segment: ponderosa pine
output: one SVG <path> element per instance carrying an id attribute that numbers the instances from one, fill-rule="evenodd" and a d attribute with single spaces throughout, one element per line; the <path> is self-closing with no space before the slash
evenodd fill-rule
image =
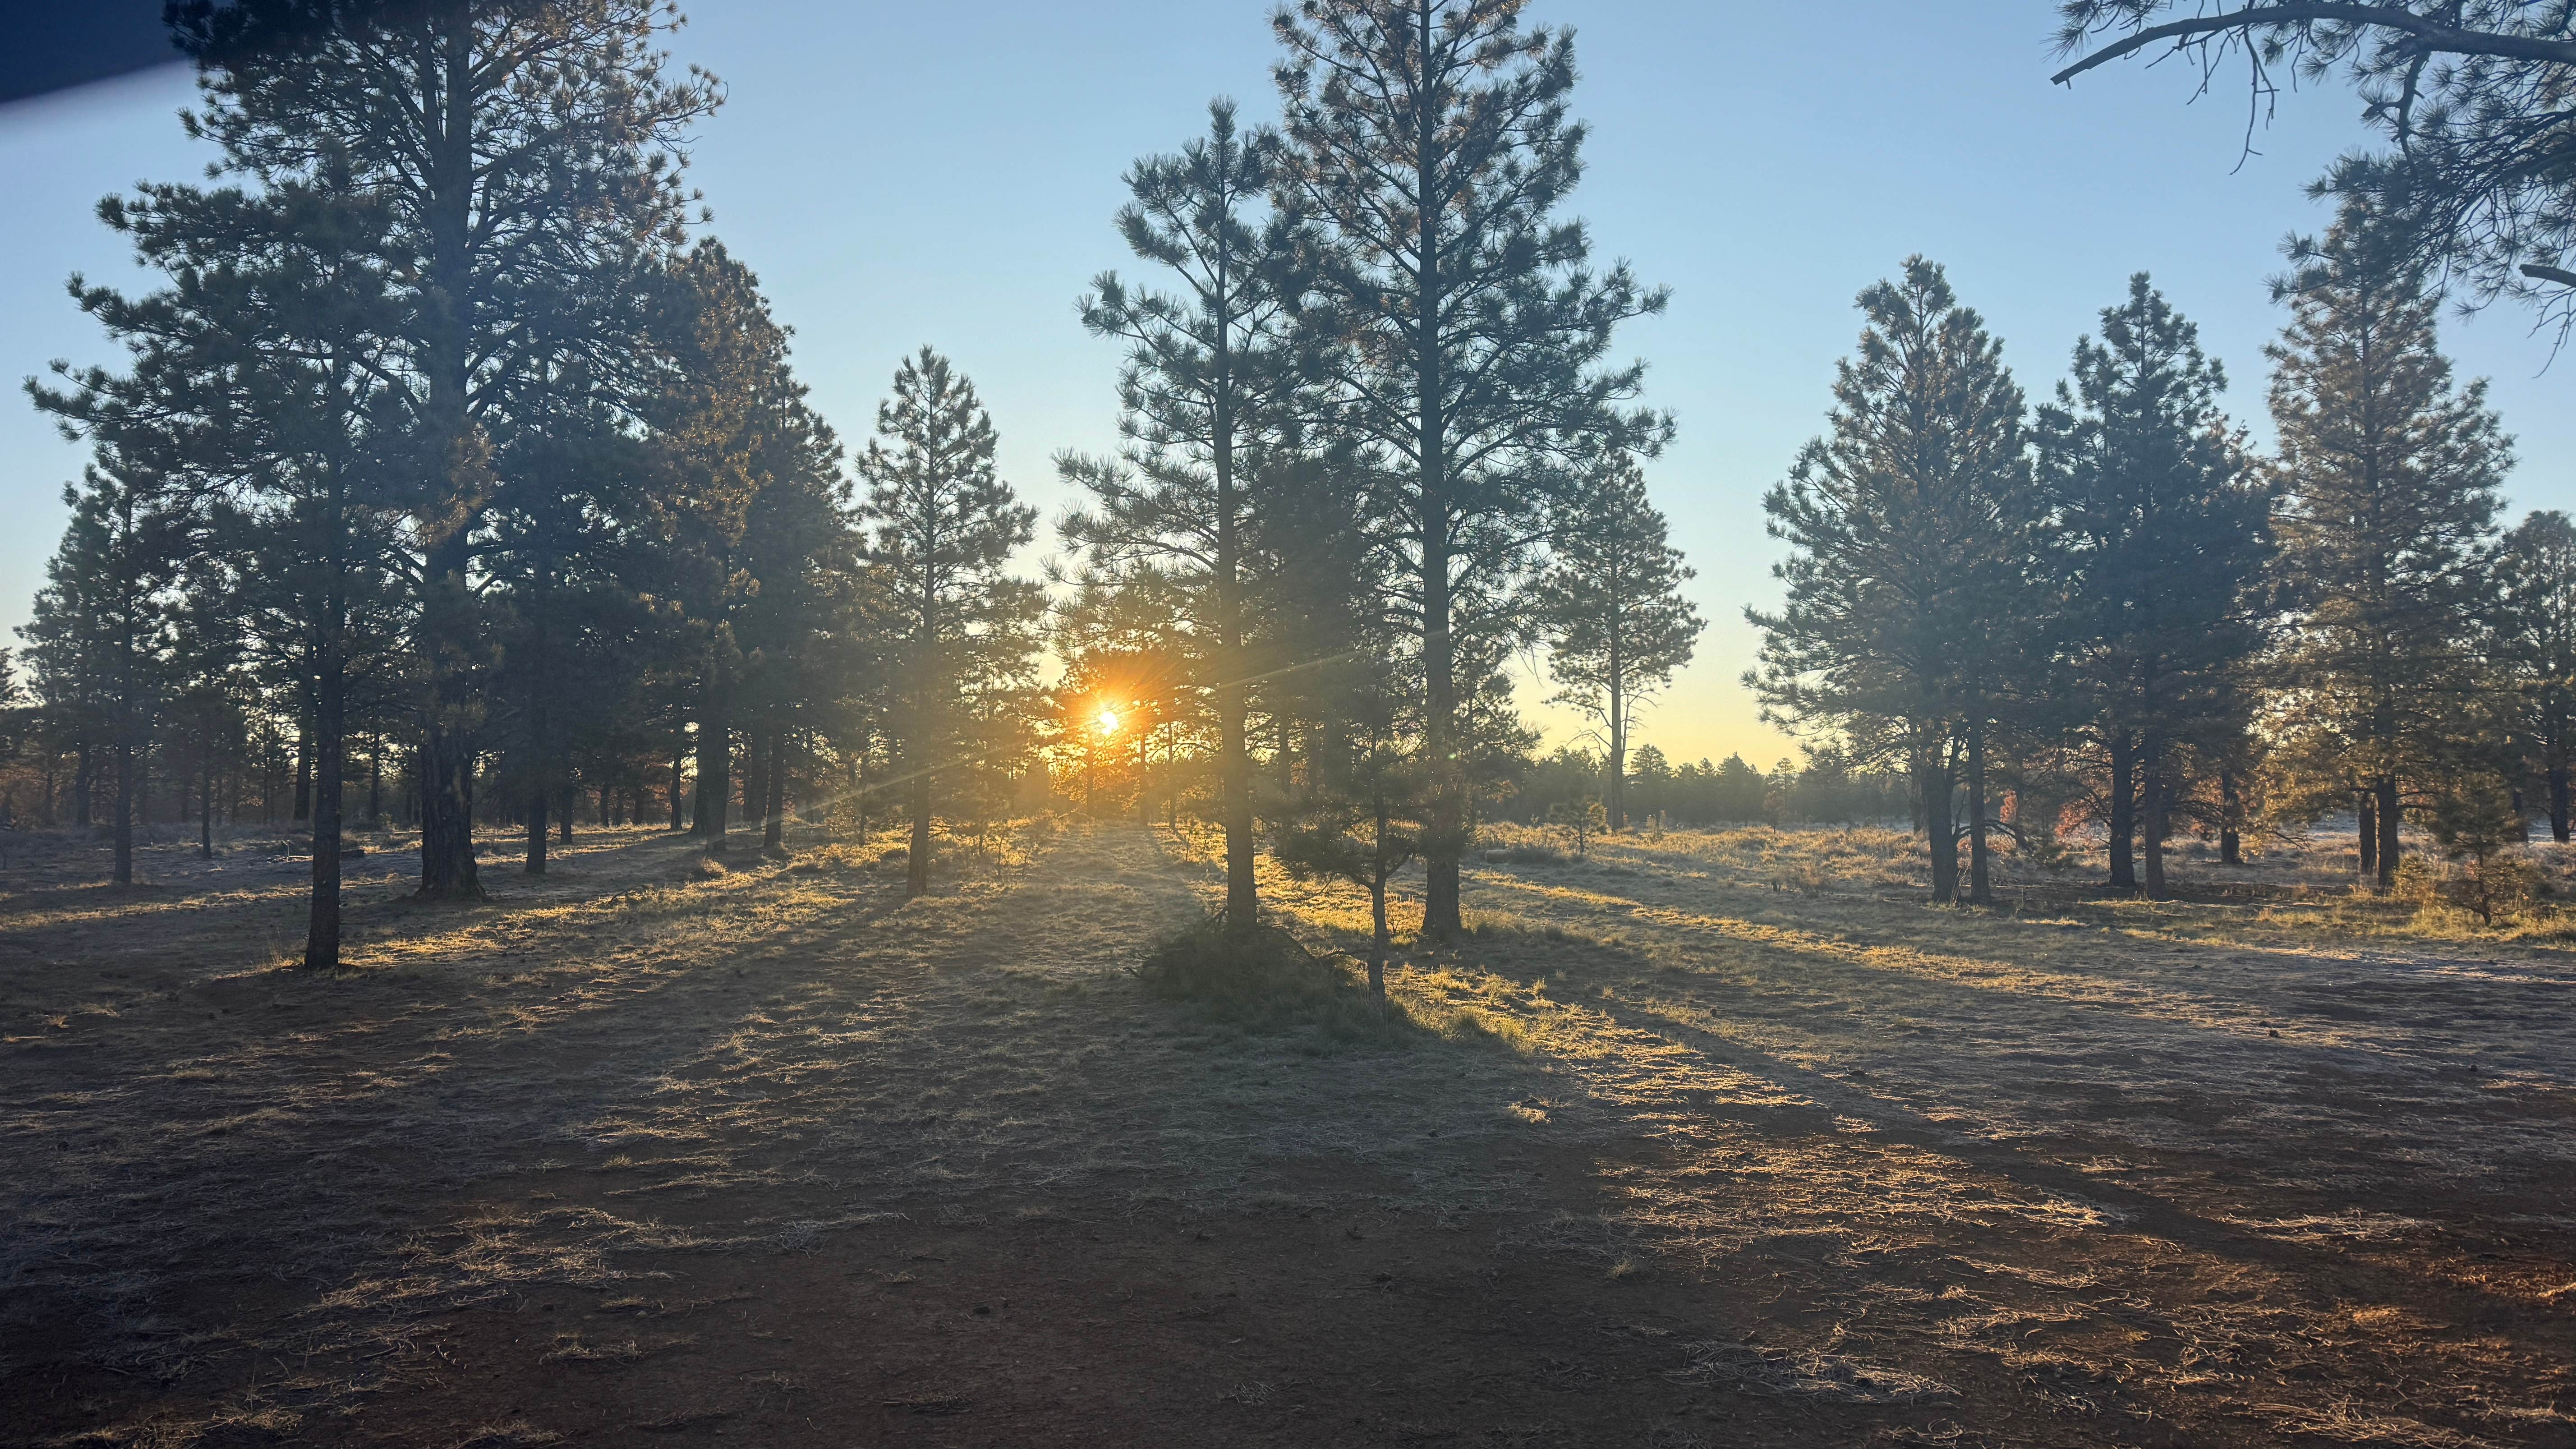
<path id="1" fill-rule="evenodd" d="M 2043 485 L 2052 514 L 2054 575 L 2062 587 L 2061 645 L 2105 766 L 2110 885 L 2135 888 L 2132 844 L 2143 834 L 2148 895 L 2165 898 L 2164 848 L 2187 750 L 2221 752 L 2246 726 L 2237 679 L 2266 642 L 2264 572 L 2270 556 L 2272 490 L 2219 406 L 2224 370 L 2200 350 L 2195 325 L 2178 315 L 2140 272 L 2122 304 L 2102 310 L 2100 336 L 2080 339 L 2054 405 L 2040 409 L 2037 428 Z"/>
<path id="2" fill-rule="evenodd" d="M 1694 575 L 1668 541 L 1666 519 L 1648 499 L 1642 470 L 1632 456 L 1621 452 L 1604 459 L 1561 513 L 1551 536 L 1551 563 L 1535 589 L 1534 604 L 1548 643 L 1548 671 L 1560 687 L 1560 698 L 1599 719 L 1607 739 L 1607 818 L 1610 831 L 1626 829 L 1629 732 L 1635 710 L 1690 660 L 1704 621 L 1680 590 Z"/>
<path id="3" fill-rule="evenodd" d="M 1617 326 L 1665 306 L 1665 293 L 1639 286 L 1624 264 L 1593 272 L 1586 228 L 1558 213 L 1581 176 L 1584 129 L 1566 113 L 1576 74 L 1570 33 L 1521 25 L 1526 0 L 1298 0 L 1273 19 L 1285 57 L 1275 68 L 1292 156 L 1286 188 L 1322 231 L 1315 277 L 1336 350 L 1334 427 L 1386 453 L 1367 507 L 1393 521 L 1386 535 L 1401 554 L 1401 611 L 1414 621 L 1433 808 L 1426 840 L 1425 929 L 1437 936 L 1460 931 L 1460 865 L 1469 826 L 1470 743 L 1510 646 L 1471 635 L 1515 620 L 1514 610 L 1488 608 L 1532 559 L 1517 542 L 1534 534 L 1562 465 L 1611 447 L 1653 452 L 1669 432 L 1668 419 L 1624 406 L 1642 387 L 1643 364 L 1604 365 Z"/>
<path id="4" fill-rule="evenodd" d="M 1777 612 L 1747 609 L 1746 618 L 1763 632 L 1759 667 L 1745 676 L 1772 719 L 1837 735 L 1851 754 L 1891 757 L 1912 773 L 1930 844 L 1933 896 L 1943 904 L 1958 900 L 1956 794 L 1966 773 L 1973 810 L 1982 800 L 1982 737 L 2001 701 L 2000 651 L 2042 626 L 2029 575 L 2037 521 L 2021 392 L 1977 313 L 1960 305 L 1938 264 L 1910 258 L 1901 279 L 1873 284 L 1858 299 L 1867 320 L 1856 356 L 1838 364 L 1829 434 L 1807 445 L 1786 479 L 1765 496 L 1770 532 L 1791 550 L 1774 570 L 1787 596 Z M 1976 813 L 1964 834 L 1982 835 L 1986 820 Z"/>
<path id="5" fill-rule="evenodd" d="M 2404 813 L 2436 795 L 2454 753 L 2454 723 L 2488 687 L 2482 651 L 2462 645 L 2482 637 L 2498 492 L 2512 455 L 2480 382 L 2457 387 L 2435 336 L 2437 301 L 2403 247 L 2365 213 L 2349 206 L 2290 292 L 2291 322 L 2267 354 L 2274 366 L 2270 396 L 2286 503 L 2279 519 L 2279 578 L 2296 611 L 2281 653 L 2287 695 L 2278 705 L 2281 726 L 2313 773 L 2338 781 L 2344 798 L 2359 797 L 2374 838 L 2364 845 L 2368 874 L 2382 890 L 2396 882 Z"/>
<path id="6" fill-rule="evenodd" d="M 996 472 L 997 434 L 972 385 L 945 357 L 926 347 L 900 365 L 857 469 L 869 488 L 862 512 L 872 529 L 870 561 L 886 572 L 886 638 L 897 705 L 891 719 L 898 772 L 906 777 L 911 829 L 906 894 L 917 897 L 929 888 L 934 810 L 942 792 L 941 772 L 961 770 L 977 707 L 993 693 L 1025 684 L 1046 600 L 1036 584 L 1008 573 L 1011 555 L 1034 536 L 1036 514 Z"/>
<path id="7" fill-rule="evenodd" d="M 1300 381 L 1291 357 L 1300 294 L 1293 233 L 1270 203 L 1282 178 L 1282 140 L 1267 128 L 1239 131 L 1231 101 L 1211 102 L 1208 131 L 1176 154 L 1139 160 L 1125 178 L 1131 197 L 1115 221 L 1131 252 L 1166 272 L 1176 292 L 1131 289 L 1114 273 L 1103 273 L 1080 305 L 1085 328 L 1128 348 L 1119 386 L 1123 446 L 1118 460 L 1065 456 L 1059 468 L 1093 499 L 1060 525 L 1065 542 L 1112 575 L 1142 563 L 1179 585 L 1174 601 L 1188 626 L 1207 634 L 1206 662 L 1216 706 L 1220 822 L 1225 832 L 1228 920 L 1248 926 L 1258 914 L 1248 704 L 1247 601 L 1253 574 L 1253 491 L 1292 439 L 1290 408 Z"/>

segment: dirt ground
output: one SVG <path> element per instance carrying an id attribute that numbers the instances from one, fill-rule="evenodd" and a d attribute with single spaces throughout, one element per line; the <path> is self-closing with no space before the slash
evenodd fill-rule
<path id="1" fill-rule="evenodd" d="M 2572 1445 L 2576 1420 L 2576 957 L 2553 939 L 2427 934 L 2334 898 L 2158 905 L 2016 886 L 1995 913 L 1931 910 L 1902 837 L 1869 831 L 1628 837 L 1577 862 L 1482 863 L 1470 873 L 1468 940 L 1409 955 L 1393 981 L 1409 1044 L 1242 1030 L 1145 993 L 1130 972 L 1147 939 L 1202 912 L 1215 888 L 1203 844 L 1134 826 L 1023 826 L 903 904 L 899 868 L 809 831 L 794 862 L 700 872 L 686 843 L 643 830 L 586 831 L 539 884 L 490 859 L 488 907 L 410 908 L 399 840 L 351 864 L 352 973 L 326 981 L 291 972 L 302 864 L 272 840 L 148 850 L 142 886 L 107 888 L 95 849 L 18 844 L 0 866 L 0 1443 L 40 1445 L 1475 1445 Z M 1320 951 L 1351 943 L 1356 900 L 1270 881 L 1284 918 Z"/>

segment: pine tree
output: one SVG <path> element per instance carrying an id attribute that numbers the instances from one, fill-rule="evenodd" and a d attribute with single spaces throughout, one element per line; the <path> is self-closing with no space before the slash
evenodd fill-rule
<path id="1" fill-rule="evenodd" d="M 1602 366 L 1618 324 L 1664 307 L 1664 292 L 1640 288 L 1624 265 L 1593 273 L 1585 228 L 1556 214 L 1580 177 L 1583 128 L 1566 117 L 1576 67 L 1570 34 L 1520 25 L 1525 0 L 1300 0 L 1273 19 L 1286 58 L 1275 68 L 1294 162 L 1287 189 L 1324 230 L 1317 276 L 1334 335 L 1339 427 L 1385 451 L 1390 465 L 1367 476 L 1384 487 L 1366 508 L 1393 521 L 1388 540 L 1401 551 L 1402 608 L 1414 622 L 1434 810 L 1425 845 L 1427 930 L 1438 936 L 1460 931 L 1459 868 L 1465 843 L 1479 692 L 1496 676 L 1479 662 L 1475 630 L 1519 617 L 1496 604 L 1525 567 L 1556 463 L 1617 446 L 1652 452 L 1670 430 L 1666 419 L 1622 407 L 1641 387 L 1642 365 Z"/>
<path id="2" fill-rule="evenodd" d="M 2037 429 L 2045 490 L 2054 513 L 2056 569 L 2064 591 L 2062 643 L 2089 718 L 2085 725 L 2106 755 L 2110 884 L 2135 888 L 2132 845 L 2144 828 L 2147 893 L 2165 899 L 2164 845 L 2184 782 L 2176 776 L 2191 751 L 2218 752 L 2247 729 L 2235 683 L 2265 642 L 2261 584 L 2270 553 L 2271 490 L 2219 407 L 2224 370 L 2200 350 L 2195 329 L 2138 273 L 2124 303 L 2101 312 L 2101 337 L 2080 339 L 2054 405 L 2040 410 Z"/>
<path id="3" fill-rule="evenodd" d="M 1908 260 L 1902 281 L 1876 283 L 1859 296 L 1867 320 L 1857 357 L 1838 364 L 1830 436 L 1808 444 L 1785 481 L 1765 495 L 1770 532 L 1790 545 L 1792 555 L 1774 568 L 1788 595 L 1777 614 L 1748 609 L 1747 618 L 1764 632 L 1759 669 L 1746 675 L 1770 718 L 1836 735 L 1851 755 L 1890 757 L 1914 776 L 1930 841 L 1934 898 L 1946 904 L 1958 899 L 1956 791 L 1967 776 L 1973 868 L 1984 864 L 1984 740 L 2010 688 L 2004 651 L 2042 626 L 2029 580 L 2038 519 L 2026 443 L 2023 396 L 1976 313 L 1959 305 L 1940 267 L 1919 257 Z M 1983 896 L 1982 870 L 1973 871 L 1971 897 Z"/>
<path id="4" fill-rule="evenodd" d="M 2436 300 L 2393 239 L 2364 213 L 2348 208 L 2298 280 L 2284 337 L 2266 351 L 2274 365 L 2270 396 L 2287 505 L 2280 520 L 2280 577 L 2298 611 L 2281 657 L 2290 693 L 2280 706 L 2298 757 L 2364 807 L 2364 860 L 2381 889 L 2394 883 L 2400 861 L 2402 812 L 2438 798 L 2453 755 L 2454 724 L 2487 689 L 2480 637 L 2498 486 L 2510 463 L 2510 448 L 2478 382 L 2457 388 L 2435 338 Z"/>
<path id="5" fill-rule="evenodd" d="M 815 453 L 835 447 L 804 410 L 801 391 L 787 371 L 787 332 L 773 318 L 754 275 L 714 240 L 695 245 L 672 269 L 656 341 L 668 363 L 652 416 L 663 479 L 648 496 L 649 525 L 660 546 L 655 582 L 680 606 L 683 647 L 694 660 L 695 798 L 690 830 L 716 855 L 726 849 L 745 647 L 740 616 L 759 589 L 749 558 L 752 521 L 764 492 L 776 485 L 796 490 L 803 469 L 838 467 Z"/>
<path id="6" fill-rule="evenodd" d="M 119 886 L 132 883 L 139 779 L 166 689 L 171 630 L 171 585 L 196 552 L 199 517 L 192 498 L 142 453 L 133 432 L 103 424 L 95 459 L 80 484 L 63 492 L 71 517 L 24 630 L 45 702 L 77 713 L 95 731 L 112 773 L 112 877 Z"/>
<path id="7" fill-rule="evenodd" d="M 406 384 L 392 391 L 406 503 L 416 544 L 413 651 L 420 669 L 421 898 L 474 898 L 482 894 L 472 846 L 474 760 L 495 630 L 472 585 L 478 557 L 490 544 L 497 447 L 515 412 L 542 411 L 567 346 L 617 377 L 640 351 L 645 289 L 597 284 L 643 254 L 673 246 L 689 199 L 676 160 L 684 131 L 718 101 L 712 81 L 665 79 L 655 36 L 676 19 L 659 0 L 432 0 L 406 6 L 310 6 L 296 0 L 174 6 L 182 43 L 199 62 L 204 103 L 188 125 L 220 149 L 222 170 L 262 189 L 299 186 L 375 199 L 387 223 L 379 243 L 392 285 L 373 328 L 385 345 L 377 365 Z"/>
<path id="8" fill-rule="evenodd" d="M 2571 755 L 2576 753 L 2576 527 L 2563 512 L 2536 510 L 2506 536 L 2499 562 L 2501 656 L 2512 674 L 2523 731 L 2537 748 L 2552 835 L 2562 844 L 2571 840 Z"/>
<path id="9" fill-rule="evenodd" d="M 928 889 L 933 817 L 941 771 L 957 771 L 997 695 L 1026 685 L 1045 599 L 1037 585 L 1006 572 L 1013 552 L 1033 539 L 1037 511 L 1021 502 L 995 471 L 996 433 L 970 382 L 927 346 L 900 365 L 858 469 L 870 489 L 862 513 L 873 526 L 872 563 L 887 572 L 889 646 L 898 705 L 892 721 L 900 771 L 908 776 L 911 834 L 907 895 L 918 896 Z"/>
<path id="10" fill-rule="evenodd" d="M 1608 829 L 1626 829 L 1629 732 L 1635 710 L 1689 661 L 1703 622 L 1680 588 L 1694 576 L 1668 541 L 1666 520 L 1647 498 L 1643 475 L 1634 458 L 1622 452 L 1604 460 L 1554 528 L 1551 564 L 1539 583 L 1534 603 L 1549 643 L 1549 669 L 1562 691 L 1559 698 L 1595 715 L 1605 728 L 1608 751 Z"/>
<path id="11" fill-rule="evenodd" d="M 1247 595 L 1252 585 L 1252 492 L 1267 470 L 1277 471 L 1297 378 L 1289 356 L 1300 289 L 1292 274 L 1293 230 L 1268 205 L 1280 175 L 1281 140 L 1267 128 L 1238 133 L 1231 101 L 1211 103 L 1209 132 L 1174 155 L 1139 160 L 1125 178 L 1132 200 L 1116 216 L 1120 233 L 1136 256 L 1170 272 L 1180 292 L 1131 291 L 1114 273 L 1103 273 L 1080 306 L 1085 327 L 1129 348 L 1120 383 L 1122 461 L 1066 457 L 1061 471 L 1095 500 L 1061 524 L 1065 542 L 1111 572 L 1144 561 L 1183 584 L 1176 601 L 1188 626 L 1205 633 L 1219 726 L 1220 817 L 1226 838 L 1227 917 L 1247 926 L 1257 914 L 1248 713 Z"/>

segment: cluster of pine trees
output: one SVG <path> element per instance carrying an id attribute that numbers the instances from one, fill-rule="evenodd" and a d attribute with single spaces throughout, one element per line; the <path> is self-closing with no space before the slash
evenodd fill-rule
<path id="1" fill-rule="evenodd" d="M 2031 408 L 1976 313 L 1959 303 L 1939 267 L 1918 258 L 1859 298 L 1866 321 L 1858 352 L 1839 367 L 1829 428 L 1765 500 L 1773 534 L 1788 544 L 1782 608 L 1750 614 L 1765 635 L 1760 668 L 1747 677 L 1775 718 L 1828 734 L 1854 758 L 1908 772 L 1940 900 L 1989 898 L 1989 834 L 2048 839 L 2079 824 L 2102 830 L 2111 885 L 2167 893 L 2167 843 L 2185 829 L 2213 836 L 2231 864 L 2247 829 L 2353 813 L 2362 877 L 2383 890 L 2395 882 L 2408 820 L 2457 854 L 2484 860 L 2544 813 L 2558 841 L 2569 839 L 2569 622 L 2576 619 L 2576 531 L 2556 512 L 2497 528 L 2510 447 L 2478 384 L 2457 385 L 2436 343 L 2437 297 L 2412 239 L 2355 201 L 2322 240 L 2293 247 L 2294 271 L 2278 284 L 2291 319 L 2269 352 L 2275 449 L 2263 456 L 2218 406 L 2224 374 L 2144 274 L 2081 342 L 2051 400 Z"/>
<path id="2" fill-rule="evenodd" d="M 931 348 L 903 361 L 866 443 L 850 452 L 812 406 L 757 277 L 705 231 L 684 171 L 687 136 L 722 100 L 711 77 L 675 72 L 657 45 L 677 18 L 656 0 L 432 0 L 393 7 L 247 3 L 172 9 L 203 94 L 187 125 L 221 155 L 207 183 L 147 185 L 100 208 L 158 280 L 143 294 L 73 283 L 126 359 L 30 385 L 35 402 L 93 450 L 26 640 L 35 751 L 86 822 L 101 795 L 122 881 L 155 784 L 204 830 L 293 801 L 314 839 L 309 966 L 337 964 L 344 814 L 418 828 L 422 899 L 480 896 L 477 832 L 515 830 L 532 874 L 577 819 L 666 821 L 720 851 L 738 821 L 777 848 L 788 812 L 889 804 L 910 817 L 910 889 L 928 884 L 934 824 L 1008 809 L 1038 760 L 1091 780 L 1106 766 L 1172 811 L 1197 777 L 1226 838 L 1229 917 L 1252 919 L 1256 849 L 1382 889 L 1395 863 L 1427 862 L 1429 931 L 1459 927 L 1459 865 L 1479 806 L 1528 756 L 1505 666 L 1533 644 L 1622 757 L 1637 705 L 1686 661 L 1700 625 L 1640 472 L 1673 424 L 1637 404 L 1643 365 L 1610 356 L 1618 326 L 1665 304 L 1622 265 L 1600 266 L 1566 203 L 1582 172 L 1570 36 L 1524 23 L 1518 0 L 1302 0 L 1275 16 L 1282 125 L 1245 128 L 1221 101 L 1201 138 L 1133 166 L 1116 228 L 1146 276 L 1101 275 L 1079 323 L 1123 351 L 1115 452 L 1058 459 L 1085 501 L 1057 526 L 1066 559 L 1046 578 L 1015 570 L 1040 521 L 996 470 L 997 431 L 967 377 Z"/>

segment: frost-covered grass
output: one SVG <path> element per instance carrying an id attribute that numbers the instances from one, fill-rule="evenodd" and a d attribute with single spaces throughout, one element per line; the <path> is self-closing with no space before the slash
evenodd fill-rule
<path id="1" fill-rule="evenodd" d="M 599 1442 L 729 1422 L 759 1443 L 852 1423 L 1044 1443 L 1049 1387 L 1011 1431 L 976 1427 L 1006 1387 L 835 1388 L 870 1353 L 850 1346 L 961 1262 L 1009 1264 L 1023 1286 L 1122 1284 L 1049 1307 L 1084 1346 L 1083 1381 L 1134 1401 L 1213 1373 L 1192 1404 L 1242 1418 L 1164 1425 L 1163 1442 L 1305 1441 L 1319 1358 L 1380 1333 L 1385 1364 L 1443 1348 L 1477 1357 L 1488 1397 L 1524 1380 L 1573 1443 L 1727 1442 L 1752 1421 L 1781 1442 L 1976 1442 L 1958 1425 L 2010 1425 L 1990 1442 L 2096 1444 L 2135 1424 L 2189 1443 L 2548 1444 L 2576 1434 L 2576 1213 L 2576 968 L 2553 940 L 2340 894 L 2326 844 L 2258 867 L 2308 895 L 2151 905 L 2013 865 L 2033 893 L 1988 913 L 1923 904 L 1920 849 L 1900 832 L 1735 830 L 1615 836 L 1575 862 L 1501 835 L 1470 867 L 1463 939 L 1400 942 L 1382 1035 L 1354 971 L 1368 925 L 1362 892 L 1263 876 L 1291 982 L 1239 1011 L 1154 995 L 1135 968 L 1216 900 L 1211 835 L 1025 822 L 952 850 L 927 898 L 903 902 L 900 843 L 797 832 L 784 862 L 737 850 L 714 875 L 687 841 L 644 830 L 586 832 L 539 883 L 488 857 L 495 902 L 461 910 L 406 907 L 400 859 L 373 860 L 352 893 L 352 972 L 328 982 L 290 971 L 300 864 L 242 844 L 206 867 L 156 849 L 138 891 L 105 891 L 77 851 L 0 875 L 0 1407 L 19 1438 L 184 1443 L 203 1433 L 417 1444 Z M 1119 1297 L 1160 1264 L 1259 1311 L 1256 1325 L 1209 1317 L 1203 1359 L 1173 1371 L 1206 1301 Z M 1434 1342 L 1388 1318 L 1441 1254 L 1459 1258 L 1459 1307 L 1424 1320 L 1502 1336 Z M 751 1334 L 748 1316 L 814 1284 L 874 1297 L 828 1332 Z M 1390 1254 L 1374 1276 L 1291 1281 L 1282 1242 L 1336 1214 L 1328 1246 Z M 1567 1266 L 1547 1313 L 1479 1316 L 1492 1280 Z M 1486 1435 L 1445 1393 L 1408 1402 L 1412 1438 Z M 447 1335 L 499 1323 L 470 1376 Z M 585 1421 L 584 1387 L 648 1413 Z M 867 1256 L 898 1234 L 938 1234 L 935 1246 Z M 1082 1257 L 1121 1232 L 1137 1257 Z M 1077 1350 L 1039 1338 L 1011 1361 Z"/>

